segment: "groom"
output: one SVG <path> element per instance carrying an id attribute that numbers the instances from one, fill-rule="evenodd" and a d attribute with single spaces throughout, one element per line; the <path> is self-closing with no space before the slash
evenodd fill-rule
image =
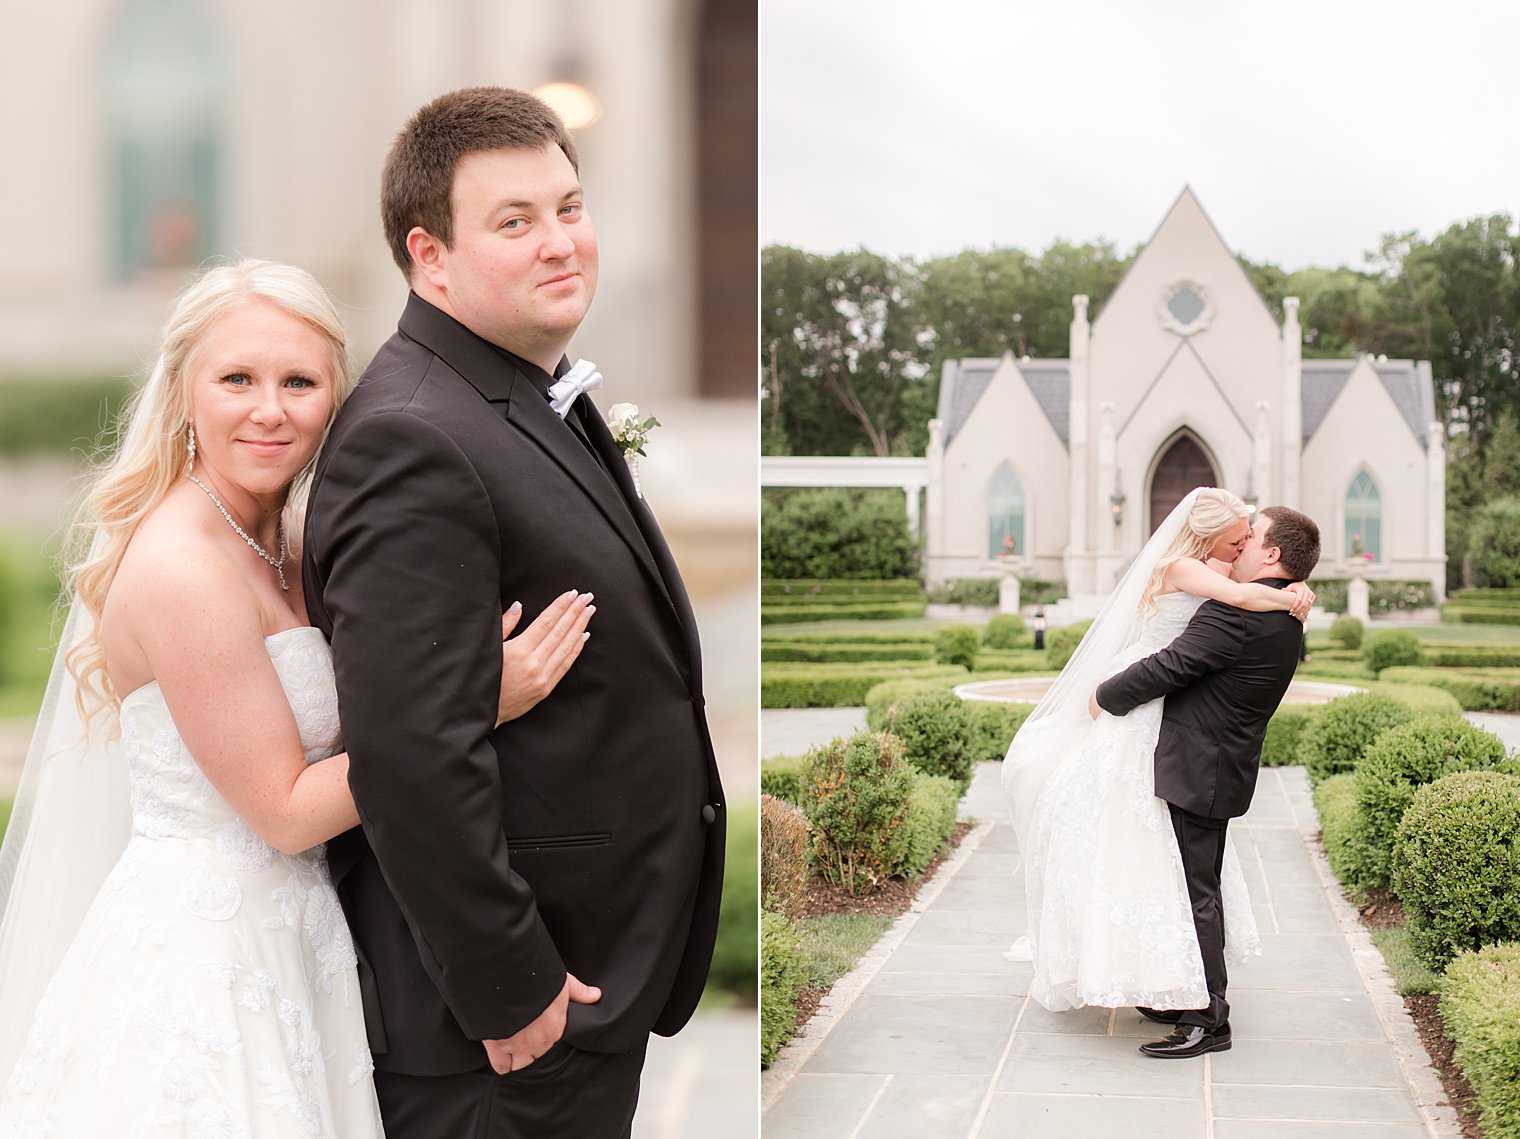
<path id="1" fill-rule="evenodd" d="M 570 371 L 565 351 L 593 299 L 599 255 L 572 142 L 551 110 L 528 94 L 494 87 L 449 93 L 420 109 L 395 140 L 382 175 L 382 213 L 392 253 L 412 288 L 396 334 L 382 347 L 336 421 L 314 475 L 303 576 L 311 618 L 331 639 L 352 790 L 364 825 L 332 842 L 328 859 L 355 939 L 377 1093 L 390 1139 L 488 1136 L 580 1139 L 629 1135 L 649 1031 L 672 1035 L 687 1021 L 703 988 L 714 943 L 722 870 L 725 807 L 705 718 L 696 624 L 675 563 L 610 431 Z M 559 686 L 527 713 L 496 728 L 503 609 L 514 599 L 536 613 L 570 586 L 598 598 L 595 632 Z"/>
<path id="2" fill-rule="evenodd" d="M 1210 998 L 1208 1008 L 1182 1011 L 1138 1010 L 1151 1020 L 1176 1026 L 1166 1039 L 1140 1046 L 1143 1053 L 1158 1058 L 1187 1058 L 1231 1047 L 1220 880 L 1228 821 L 1245 813 L 1253 796 L 1264 732 L 1293 676 L 1299 657 L 1303 625 L 1286 611 L 1254 613 L 1210 600 L 1200 606 L 1186 630 L 1166 648 L 1137 662 L 1098 686 L 1091 702 L 1094 717 L 1099 708 L 1119 717 L 1157 697 L 1166 697 L 1155 759 L 1155 794 L 1167 802 L 1181 855 Z M 1296 510 L 1274 505 L 1260 511 L 1234 567 L 1234 578 L 1279 588 L 1308 578 L 1319 558 L 1320 540 L 1317 524 Z"/>

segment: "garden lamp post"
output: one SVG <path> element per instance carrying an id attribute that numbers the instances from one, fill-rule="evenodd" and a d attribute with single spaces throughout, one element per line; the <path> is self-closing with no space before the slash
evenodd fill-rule
<path id="1" fill-rule="evenodd" d="M 1034 649 L 1038 651 L 1045 649 L 1045 642 L 1046 619 L 1043 607 L 1036 610 L 1032 623 L 1034 634 Z"/>

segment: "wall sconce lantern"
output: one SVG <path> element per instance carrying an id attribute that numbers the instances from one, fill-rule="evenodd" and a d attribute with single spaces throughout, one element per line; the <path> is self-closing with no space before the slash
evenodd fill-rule
<path id="1" fill-rule="evenodd" d="M 1126 499 L 1123 493 L 1117 491 L 1109 497 L 1110 506 L 1114 524 L 1116 527 L 1122 524 Z"/>

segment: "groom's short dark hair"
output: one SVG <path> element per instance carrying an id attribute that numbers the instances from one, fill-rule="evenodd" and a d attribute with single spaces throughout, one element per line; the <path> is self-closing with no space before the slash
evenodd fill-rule
<path id="1" fill-rule="evenodd" d="M 382 172 L 381 209 L 385 233 L 394 259 L 409 281 L 413 267 L 406 236 L 418 225 L 452 249 L 452 184 L 458 162 L 471 153 L 501 149 L 537 149 L 557 144 L 578 173 L 578 157 L 574 143 L 552 108 L 528 93 L 503 87 L 474 87 L 448 92 L 419 109 L 402 129 L 391 147 Z"/>
<path id="2" fill-rule="evenodd" d="M 1317 524 L 1305 514 L 1285 506 L 1270 506 L 1262 509 L 1261 513 L 1270 520 L 1263 541 L 1264 546 L 1280 548 L 1279 562 L 1295 581 L 1306 581 L 1318 563 L 1321 548 L 1320 533 Z"/>

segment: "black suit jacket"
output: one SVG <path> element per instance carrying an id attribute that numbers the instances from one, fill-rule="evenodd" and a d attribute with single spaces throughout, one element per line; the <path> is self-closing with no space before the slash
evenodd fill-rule
<path id="1" fill-rule="evenodd" d="M 400 322 L 338 417 L 317 466 L 308 509 L 303 568 L 309 616 L 331 641 L 353 794 L 364 826 L 332 841 L 328 859 L 359 950 L 365 1017 L 378 1068 L 421 1075 L 468 1071 L 486 1062 L 479 1040 L 510 1036 L 535 1018 L 559 992 L 567 970 L 604 991 L 599 1004 L 571 1006 L 565 1039 L 581 1048 L 619 1052 L 639 1046 L 648 1030 L 672 1034 L 687 1020 L 703 988 L 715 937 L 723 858 L 723 798 L 705 718 L 696 623 L 674 562 L 600 415 L 583 395 L 577 405 L 596 456 L 560 421 L 523 365 L 412 294 Z M 557 688 L 530 712 L 495 729 L 503 608 L 519 599 L 527 621 L 572 587 L 597 594 L 590 641 Z"/>
<path id="2" fill-rule="evenodd" d="M 1261 745 L 1268 722 L 1294 675 L 1300 652 L 1303 625 L 1286 611 L 1249 612 L 1212 600 L 1201 605 L 1186 629 L 1167 647 L 1135 663 L 1098 686 L 1098 705 L 1117 716 L 1153 699 L 1165 696 L 1162 726 L 1155 756 L 1155 794 L 1163 799 L 1195 814 L 1217 819 L 1237 817 L 1249 808 L 1257 778 Z M 1282 589 L 1289 582 L 1268 577 L 1257 582 Z"/>

